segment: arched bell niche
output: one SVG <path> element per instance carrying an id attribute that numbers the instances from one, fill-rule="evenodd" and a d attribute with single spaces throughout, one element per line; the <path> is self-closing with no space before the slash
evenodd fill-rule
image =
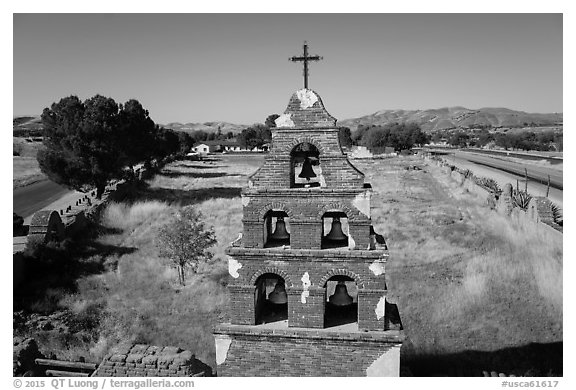
<path id="1" fill-rule="evenodd" d="M 304 188 L 325 187 L 325 181 L 322 172 L 322 168 L 320 158 L 320 152 L 316 146 L 306 141 L 295 146 L 290 153 L 291 159 L 291 188 Z"/>

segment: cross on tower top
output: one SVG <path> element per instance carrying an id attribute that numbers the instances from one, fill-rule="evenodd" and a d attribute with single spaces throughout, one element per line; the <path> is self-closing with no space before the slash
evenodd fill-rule
<path id="1" fill-rule="evenodd" d="M 303 48 L 304 52 L 303 56 L 294 56 L 288 59 L 294 62 L 300 62 L 300 61 L 304 63 L 304 72 L 303 70 L 304 78 L 304 88 L 307 89 L 308 87 L 308 61 L 318 61 L 323 59 L 322 57 L 317 55 L 311 56 L 308 55 L 308 46 L 306 41 L 304 41 L 304 43 Z"/>

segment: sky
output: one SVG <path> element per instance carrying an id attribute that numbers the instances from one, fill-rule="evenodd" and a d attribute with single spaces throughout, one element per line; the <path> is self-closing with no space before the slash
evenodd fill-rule
<path id="1" fill-rule="evenodd" d="M 324 60 L 310 64 L 309 87 L 319 93 L 328 111 L 339 120 L 370 114 L 383 109 L 424 109 L 459 106 L 475 109 L 483 107 L 503 107 L 530 112 L 563 112 L 562 46 L 563 14 L 13 14 L 13 115 L 40 115 L 43 109 L 65 96 L 76 95 L 83 99 L 102 94 L 122 103 L 131 98 L 139 100 L 156 123 L 223 121 L 241 124 L 263 122 L 268 115 L 283 112 L 292 93 L 303 87 L 302 64 L 288 61 L 290 56 L 301 55 L 303 42 L 307 39 L 310 53 L 323 56 Z"/>

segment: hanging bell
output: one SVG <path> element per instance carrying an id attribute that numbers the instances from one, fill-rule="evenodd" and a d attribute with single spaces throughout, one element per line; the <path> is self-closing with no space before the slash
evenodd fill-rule
<path id="1" fill-rule="evenodd" d="M 283 282 L 279 280 L 276 284 L 274 289 L 270 294 L 268 298 L 269 301 L 275 304 L 286 304 L 287 302 L 287 295 L 284 284 Z"/>
<path id="2" fill-rule="evenodd" d="M 329 301 L 332 304 L 336 306 L 346 306 L 351 305 L 353 301 L 352 297 L 348 294 L 345 282 L 343 281 L 339 281 L 336 286 L 334 294 L 330 296 Z"/>
<path id="3" fill-rule="evenodd" d="M 289 239 L 289 234 L 286 229 L 285 223 L 283 217 L 277 217 L 277 220 L 275 229 L 272 235 L 271 236 L 272 239 L 279 240 L 284 240 Z"/>
<path id="4" fill-rule="evenodd" d="M 309 181 L 311 177 L 312 178 L 317 176 L 314 171 L 310 160 L 307 156 L 304 161 L 302 169 L 299 175 L 297 176 L 300 178 L 304 178 Z"/>
<path id="5" fill-rule="evenodd" d="M 326 238 L 327 239 L 331 241 L 343 241 L 347 239 L 347 236 L 343 233 L 342 228 L 341 222 L 339 217 L 334 217 L 332 223 L 331 229 Z"/>

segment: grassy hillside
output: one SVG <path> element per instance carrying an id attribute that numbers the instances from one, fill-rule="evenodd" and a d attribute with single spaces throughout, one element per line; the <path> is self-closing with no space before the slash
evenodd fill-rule
<path id="1" fill-rule="evenodd" d="M 184 124 L 176 122 L 165 124 L 164 127 L 183 132 L 190 133 L 200 130 L 204 131 L 208 133 L 216 133 L 220 127 L 221 132 L 225 134 L 231 131 L 235 134 L 239 133 L 248 126 L 244 125 L 234 124 L 226 122 L 215 122 L 193 123 L 186 123 Z"/>
<path id="2" fill-rule="evenodd" d="M 382 110 L 366 116 L 338 121 L 338 125 L 356 129 L 358 125 L 380 125 L 392 122 L 405 122 L 409 121 L 418 123 L 424 131 L 428 131 L 482 125 L 490 125 L 494 127 L 521 127 L 529 125 L 534 126 L 550 126 L 563 122 L 563 113 L 542 114 L 538 113 L 528 113 L 521 111 L 516 111 L 505 108 L 482 108 L 473 110 L 457 106 L 438 109 L 418 110 Z"/>

